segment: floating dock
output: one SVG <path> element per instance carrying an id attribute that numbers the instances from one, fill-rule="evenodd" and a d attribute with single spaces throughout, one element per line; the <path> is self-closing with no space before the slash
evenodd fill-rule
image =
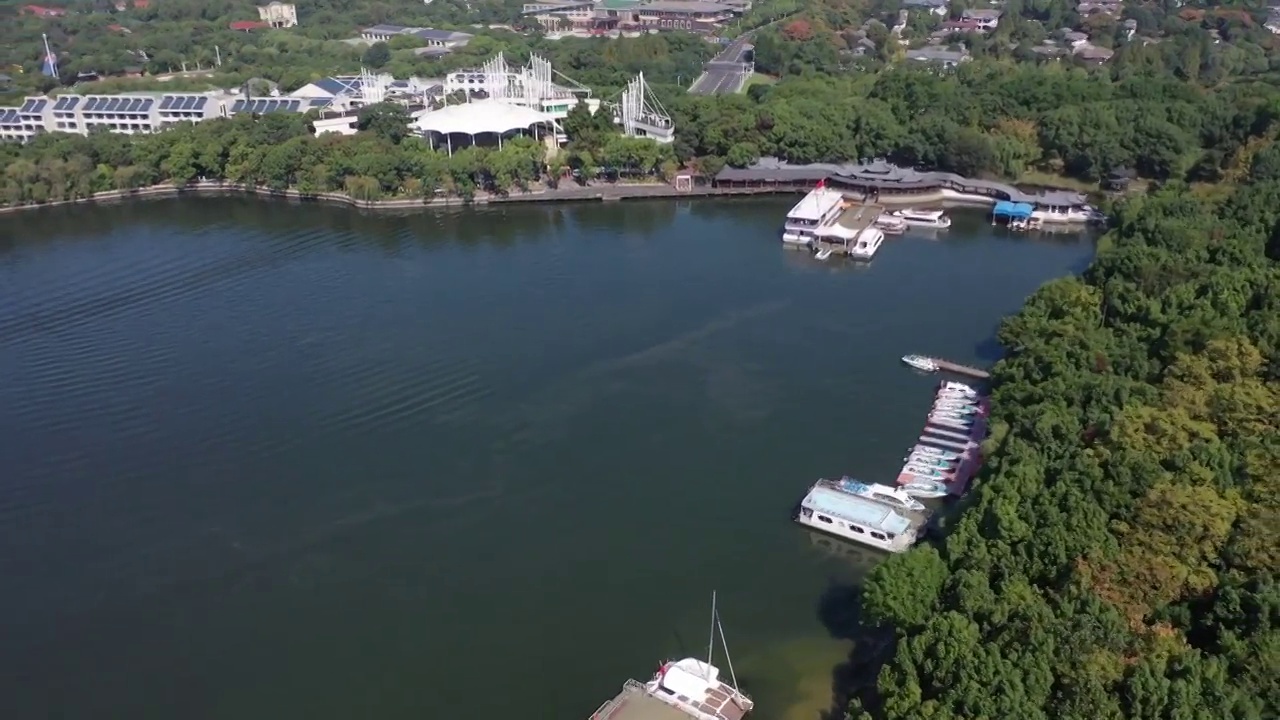
<path id="1" fill-rule="evenodd" d="M 987 430 L 986 413 L 988 409 L 987 397 L 976 395 L 971 399 L 979 411 L 972 416 L 974 425 L 966 432 L 956 427 L 938 425 L 928 419 L 917 443 L 917 447 L 928 447 L 955 453 L 959 456 L 955 461 L 955 467 L 942 479 L 951 495 L 957 496 L 967 491 L 970 481 L 981 465 L 980 440 L 985 437 Z M 910 483 L 917 478 L 906 469 L 909 462 L 904 465 L 897 478 L 898 485 Z M 954 402 L 954 398 L 945 396 L 940 386 L 929 414 L 944 400 Z M 968 368 L 977 372 L 984 372 L 973 368 Z"/>
<path id="2" fill-rule="evenodd" d="M 944 359 L 934 357 L 929 359 L 933 361 L 937 367 L 939 371 L 951 373 L 984 380 L 989 379 L 991 374 L 987 371 L 975 367 L 952 362 Z"/>
<path id="3" fill-rule="evenodd" d="M 884 211 L 883 207 L 875 204 L 851 203 L 846 206 L 842 214 L 834 223 L 818 230 L 812 243 L 812 247 L 817 259 L 826 260 L 834 254 L 841 255 L 849 255 L 853 242 L 862 230 L 872 226 Z M 825 237 L 822 230 L 827 230 Z"/>

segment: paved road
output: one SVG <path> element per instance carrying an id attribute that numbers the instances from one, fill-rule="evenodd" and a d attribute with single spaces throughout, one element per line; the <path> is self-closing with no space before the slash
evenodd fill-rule
<path id="1" fill-rule="evenodd" d="M 688 91 L 693 94 L 702 95 L 731 94 L 739 91 L 747 76 L 747 56 L 752 48 L 749 35 L 745 35 L 736 39 L 704 65 L 704 72 Z"/>

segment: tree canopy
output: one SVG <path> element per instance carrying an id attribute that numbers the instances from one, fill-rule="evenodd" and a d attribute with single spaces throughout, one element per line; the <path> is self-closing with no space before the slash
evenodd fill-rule
<path id="1" fill-rule="evenodd" d="M 1121 205 L 1094 262 L 1082 276 L 1048 282 L 998 329 L 1005 356 L 994 368 L 992 428 L 984 471 L 939 545 L 918 548 L 876 567 L 865 588 L 866 624 L 893 628 L 896 639 L 873 685 L 860 688 L 847 714 L 857 720 L 1020 718 L 1054 720 L 1275 718 L 1280 711 L 1280 545 L 1280 264 L 1280 185 L 1264 171 L 1218 199 L 1205 199 L 1176 183 Z"/>

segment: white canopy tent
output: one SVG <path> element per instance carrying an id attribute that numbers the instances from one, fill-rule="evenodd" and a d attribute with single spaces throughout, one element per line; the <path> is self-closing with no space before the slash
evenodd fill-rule
<path id="1" fill-rule="evenodd" d="M 547 133 L 558 134 L 559 128 L 553 115 L 527 107 L 511 104 L 493 99 L 485 99 L 445 107 L 438 110 L 429 110 L 418 113 L 411 126 L 415 131 L 428 137 L 437 148 L 443 143 L 451 154 L 455 144 L 453 136 L 464 135 L 469 139 L 464 143 L 459 143 L 462 147 L 478 144 L 475 139 L 480 135 L 496 135 L 497 145 L 501 149 L 503 137 L 512 134 L 530 135 L 538 140 Z"/>

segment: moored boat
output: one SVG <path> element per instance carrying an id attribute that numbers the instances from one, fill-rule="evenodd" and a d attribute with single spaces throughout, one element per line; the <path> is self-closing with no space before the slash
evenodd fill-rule
<path id="1" fill-rule="evenodd" d="M 884 242 L 885 234 L 879 229 L 875 227 L 868 227 L 859 231 L 855 239 L 850 243 L 846 245 L 846 253 L 850 258 L 867 261 L 871 260 Z"/>
<path id="2" fill-rule="evenodd" d="M 879 502 L 905 510 L 917 512 L 924 511 L 924 506 L 897 488 L 877 483 L 865 483 L 846 476 L 834 482 L 835 487 L 841 491 Z"/>
<path id="3" fill-rule="evenodd" d="M 628 679 L 619 695 L 605 703 L 590 716 L 589 720 L 650 720 L 674 717 L 672 710 L 692 720 L 742 720 L 754 707 L 754 701 L 738 688 L 713 595 L 711 641 L 706 661 L 690 657 L 662 663 L 657 673 L 646 683 Z M 732 684 L 720 680 L 720 669 L 711 663 L 717 633 L 724 647 Z"/>
<path id="4" fill-rule="evenodd" d="M 911 226 L 939 229 L 949 228 L 952 220 L 941 210 L 922 210 L 909 208 L 902 210 L 895 211 L 891 214 Z"/>
<path id="5" fill-rule="evenodd" d="M 812 486 L 801 502 L 794 518 L 797 523 L 875 548 L 892 552 L 904 552 L 916 542 L 918 527 L 922 524 L 883 503 L 837 490 L 820 482 Z"/>
<path id="6" fill-rule="evenodd" d="M 893 215 L 882 213 L 876 220 L 874 224 L 886 234 L 892 234 L 896 235 L 905 233 L 908 227 L 907 223 L 902 219 Z"/>
<path id="7" fill-rule="evenodd" d="M 976 389 L 969 385 L 961 382 L 951 381 L 944 381 L 939 388 L 940 392 L 949 392 L 962 394 L 971 397 L 977 397 L 978 393 Z"/>
<path id="8" fill-rule="evenodd" d="M 813 243 L 817 231 L 836 222 L 843 211 L 845 197 L 840 192 L 819 186 L 804 196 L 788 213 L 785 220 L 782 237 L 784 244 L 803 246 L 808 246 Z"/>
<path id="9" fill-rule="evenodd" d="M 912 354 L 901 357 L 902 362 L 916 369 L 928 372 L 935 372 L 939 369 L 937 363 L 931 358 L 924 356 Z"/>
<path id="10" fill-rule="evenodd" d="M 936 456 L 949 459 L 958 459 L 961 454 L 954 452 L 941 449 L 926 445 L 916 445 L 909 449 L 910 454 L 918 454 Z"/>
<path id="11" fill-rule="evenodd" d="M 912 481 L 901 486 L 903 491 L 913 497 L 924 499 L 943 497 L 949 493 L 946 484 L 940 481 L 932 480 L 925 480 L 921 479 Z"/>

